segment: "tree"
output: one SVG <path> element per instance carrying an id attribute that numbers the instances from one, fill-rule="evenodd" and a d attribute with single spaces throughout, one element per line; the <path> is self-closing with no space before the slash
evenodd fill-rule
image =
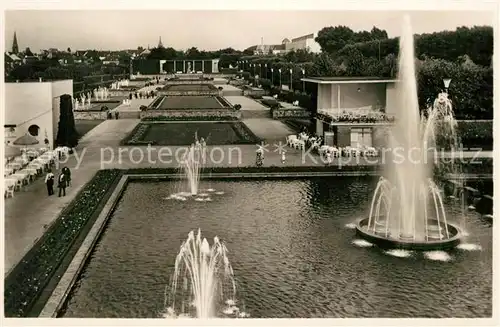
<path id="1" fill-rule="evenodd" d="M 191 47 L 190 49 L 186 50 L 186 52 L 185 54 L 187 59 L 200 59 L 201 55 L 199 50 L 195 47 Z"/>
<path id="2" fill-rule="evenodd" d="M 371 36 L 371 40 L 379 40 L 388 39 L 388 35 L 386 31 L 384 30 L 382 30 L 374 26 L 370 32 Z"/>
<path id="3" fill-rule="evenodd" d="M 150 53 L 148 54 L 147 59 L 166 60 L 170 60 L 174 59 L 179 56 L 178 55 L 176 50 L 171 47 L 163 48 L 165 47 L 158 47 L 160 48 L 155 48 L 151 49 Z"/>
<path id="4" fill-rule="evenodd" d="M 324 28 L 319 31 L 315 40 L 320 45 L 323 52 L 334 53 L 343 48 L 347 44 L 352 43 L 355 34 L 349 27 L 345 26 L 338 26 L 334 27 L 330 26 Z"/>
<path id="5" fill-rule="evenodd" d="M 70 148 L 75 148 L 78 144 L 78 140 L 79 136 L 76 130 L 75 126 L 75 122 L 73 114 L 72 102 L 72 98 L 69 94 L 65 94 L 60 96 L 60 119 L 58 125 L 58 129 L 56 141 L 56 146 L 66 146 Z"/>
<path id="6" fill-rule="evenodd" d="M 25 55 L 28 56 L 33 56 L 33 54 L 29 47 L 28 46 L 25 50 Z"/>

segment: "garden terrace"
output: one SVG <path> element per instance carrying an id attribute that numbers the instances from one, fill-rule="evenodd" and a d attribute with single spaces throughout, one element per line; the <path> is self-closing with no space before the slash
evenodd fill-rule
<path id="1" fill-rule="evenodd" d="M 198 83 L 200 84 L 170 84 L 163 87 L 157 90 L 160 95 L 173 96 L 219 96 L 219 91 L 216 87 L 211 84 L 204 84 Z"/>
<path id="2" fill-rule="evenodd" d="M 148 110 L 163 110 L 161 111 L 170 110 L 197 110 L 228 109 L 232 109 L 232 107 L 223 97 L 217 96 L 188 96 L 176 97 L 163 96 L 153 102 L 151 106 Z"/>
<path id="3" fill-rule="evenodd" d="M 194 141 L 194 135 L 198 135 L 199 138 L 203 137 L 208 145 L 252 144 L 258 143 L 261 141 L 243 122 L 187 122 L 182 124 L 164 122 L 150 123 L 140 122 L 134 129 L 122 142 L 123 145 L 170 145 L 174 146 L 183 145 L 191 145 Z"/>

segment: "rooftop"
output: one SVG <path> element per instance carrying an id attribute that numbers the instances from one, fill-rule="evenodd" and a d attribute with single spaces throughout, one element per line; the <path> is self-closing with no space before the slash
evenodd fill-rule
<path id="1" fill-rule="evenodd" d="M 381 77 L 309 77 L 300 79 L 305 82 L 309 82 L 319 84 L 337 84 L 358 83 L 394 83 L 398 81 L 394 79 L 385 78 Z"/>

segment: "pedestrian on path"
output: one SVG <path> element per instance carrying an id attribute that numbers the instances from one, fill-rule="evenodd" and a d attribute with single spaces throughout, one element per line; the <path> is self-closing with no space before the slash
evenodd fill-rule
<path id="1" fill-rule="evenodd" d="M 115 110 L 114 115 L 115 113 L 115 119 L 118 120 L 119 118 L 119 114 L 118 110 Z"/>
<path id="2" fill-rule="evenodd" d="M 283 150 L 281 154 L 281 163 L 284 164 L 285 164 L 286 160 L 286 151 Z"/>
<path id="3" fill-rule="evenodd" d="M 65 176 L 67 188 L 71 186 L 71 173 L 70 169 L 66 166 L 64 167 L 63 167 L 62 171 Z"/>
<path id="4" fill-rule="evenodd" d="M 54 182 L 54 174 L 53 174 L 50 169 L 46 175 L 45 182 L 47 188 L 48 196 L 50 196 L 54 194 L 54 188 L 53 190 Z"/>
<path id="5" fill-rule="evenodd" d="M 328 152 L 327 150 L 326 157 L 326 165 L 330 165 L 332 162 L 332 155 L 329 150 Z"/>
<path id="6" fill-rule="evenodd" d="M 59 176 L 58 180 L 59 196 L 59 197 L 64 196 L 66 195 L 65 188 L 66 190 L 67 184 L 66 177 L 63 172 Z"/>

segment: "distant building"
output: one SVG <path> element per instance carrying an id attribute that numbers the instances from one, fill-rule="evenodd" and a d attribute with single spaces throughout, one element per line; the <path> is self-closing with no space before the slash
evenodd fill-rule
<path id="1" fill-rule="evenodd" d="M 283 39 L 282 44 L 272 44 L 268 45 L 264 44 L 251 46 L 245 50 L 248 51 L 253 51 L 253 55 L 279 55 L 284 54 L 290 51 L 305 50 L 313 53 L 317 53 L 321 52 L 321 48 L 319 44 L 315 41 L 315 34 L 314 33 L 295 38 L 290 41 L 288 38 Z"/>
<path id="2" fill-rule="evenodd" d="M 134 73 L 139 73 L 143 75 L 163 74 L 165 73 L 169 74 L 178 73 L 203 73 L 205 74 L 218 73 L 219 71 L 218 67 L 219 63 L 219 59 L 198 60 L 188 59 L 164 60 L 152 59 L 136 58 L 132 60 L 132 69 Z"/>
<path id="3" fill-rule="evenodd" d="M 317 53 L 321 52 L 321 47 L 315 40 L 315 34 L 313 33 L 311 34 L 310 34 L 294 38 L 289 42 L 286 43 L 286 51 L 291 51 L 304 50 L 308 51 L 312 53 Z"/>
<path id="4" fill-rule="evenodd" d="M 19 53 L 19 48 L 17 38 L 16 32 L 14 32 L 13 42 L 12 49 L 12 53 L 17 54 Z"/>
<path id="5" fill-rule="evenodd" d="M 30 133 L 38 139 L 40 145 L 44 145 L 45 138 L 49 139 L 49 146 L 53 147 L 57 132 L 60 113 L 60 95 L 67 94 L 73 96 L 73 80 L 59 80 L 61 81 L 40 82 L 5 83 L 5 123 L 4 127 L 5 143 L 7 147 L 17 138 L 26 134 Z"/>

